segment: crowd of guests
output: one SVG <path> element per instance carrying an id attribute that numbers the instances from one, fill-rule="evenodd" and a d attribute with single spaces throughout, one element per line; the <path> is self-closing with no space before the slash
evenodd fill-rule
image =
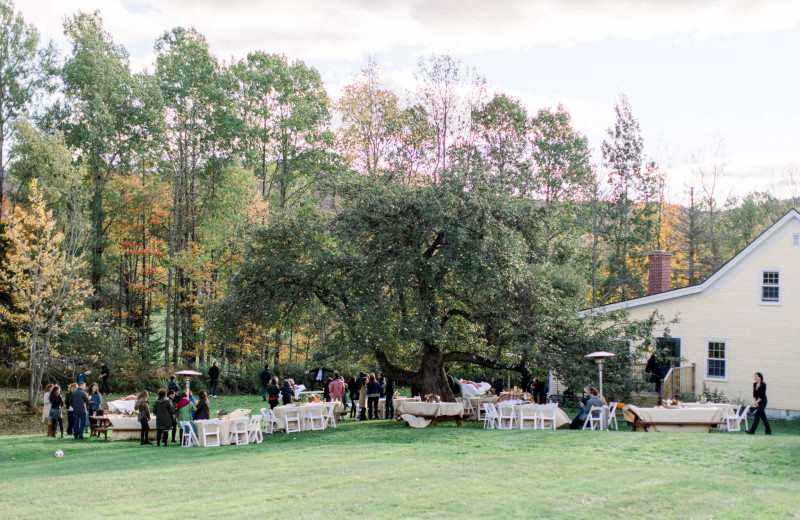
<path id="1" fill-rule="evenodd" d="M 173 386 L 174 376 L 167 389 L 163 388 L 158 390 L 156 399 L 151 410 L 148 400 L 149 392 L 145 390 L 138 395 L 135 402 L 134 408 L 137 413 L 137 418 L 141 425 L 140 442 L 143 446 L 152 444 L 149 439 L 150 429 L 149 422 L 155 415 L 156 429 L 156 445 L 167 447 L 170 440 L 171 431 L 171 443 L 181 443 L 184 429 L 177 427 L 183 422 L 189 422 L 192 428 L 196 428 L 192 421 L 210 419 L 209 396 L 206 391 L 201 391 L 197 400 L 190 391 L 188 395 L 177 391 L 177 383 Z"/>
<path id="2" fill-rule="evenodd" d="M 102 406 L 103 399 L 97 383 L 92 383 L 87 391 L 86 384 L 82 379 L 77 383 L 70 384 L 66 395 L 62 395 L 61 387 L 57 384 L 50 384 L 45 388 L 42 421 L 48 423 L 48 436 L 56 437 L 60 431 L 60 437 L 64 437 L 63 415 L 65 410 L 67 417 L 67 435 L 73 435 L 75 439 L 84 439 L 84 434 L 88 432 L 90 424 L 94 424 L 97 416 L 102 415 Z"/>

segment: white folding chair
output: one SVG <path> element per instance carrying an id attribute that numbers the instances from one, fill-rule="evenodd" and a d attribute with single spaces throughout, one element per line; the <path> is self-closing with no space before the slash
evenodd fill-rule
<path id="1" fill-rule="evenodd" d="M 308 407 L 308 412 L 306 418 L 306 430 L 325 430 L 325 405 L 313 405 Z"/>
<path id="2" fill-rule="evenodd" d="M 464 416 L 470 415 L 474 420 L 476 417 L 475 409 L 472 405 L 470 399 L 466 397 L 462 397 L 462 401 L 464 408 Z"/>
<path id="3" fill-rule="evenodd" d="M 741 407 L 739 404 L 734 405 L 733 404 L 726 406 L 723 415 L 719 428 L 720 430 L 735 431 L 740 431 L 740 419 L 739 415 Z"/>
<path id="4" fill-rule="evenodd" d="M 337 402 L 333 401 L 335 402 L 325 403 L 325 414 L 324 416 L 325 426 L 331 425 L 335 428 L 337 428 L 336 421 L 336 415 L 335 410 Z"/>
<path id="5" fill-rule="evenodd" d="M 582 430 L 586 430 L 588 425 L 588 429 L 593 430 L 602 430 L 603 426 L 603 414 L 606 413 L 607 407 L 603 406 L 592 406 L 584 422 Z"/>
<path id="6" fill-rule="evenodd" d="M 263 416 L 259 414 L 253 414 L 250 418 L 248 426 L 248 443 L 259 443 L 263 442 L 263 436 L 261 427 Z"/>
<path id="7" fill-rule="evenodd" d="M 202 445 L 205 447 L 215 447 L 220 446 L 220 427 L 218 419 L 210 419 L 202 421 L 203 425 L 203 441 Z"/>
<path id="8" fill-rule="evenodd" d="M 485 421 L 485 410 L 484 405 L 488 403 L 482 403 L 479 399 L 476 413 L 477 411 L 477 420 L 480 421 Z"/>
<path id="9" fill-rule="evenodd" d="M 748 416 L 749 412 L 750 414 L 751 405 L 747 405 L 741 412 L 738 418 L 738 423 L 737 427 L 740 429 L 741 422 L 744 421 L 745 423 L 745 429 L 749 431 Z"/>
<path id="10" fill-rule="evenodd" d="M 516 415 L 513 406 L 497 406 L 497 429 L 514 429 L 516 422 Z"/>
<path id="11" fill-rule="evenodd" d="M 248 444 L 248 416 L 233 418 L 234 423 L 229 435 L 229 441 L 231 444 L 242 445 Z"/>
<path id="12" fill-rule="evenodd" d="M 181 443 L 181 447 L 187 447 L 200 446 L 199 440 L 195 432 L 193 425 L 191 421 L 180 421 L 180 425 L 182 430 Z"/>
<path id="13" fill-rule="evenodd" d="M 262 433 L 274 434 L 275 426 L 280 424 L 280 422 L 274 415 L 270 409 L 266 408 L 261 408 L 260 411 L 263 419 L 261 429 L 262 427 Z"/>
<path id="14" fill-rule="evenodd" d="M 539 405 L 537 409 L 537 424 L 539 429 L 551 429 L 556 430 L 556 416 L 558 407 L 558 403 L 550 403 L 552 404 Z M 545 425 L 545 421 L 549 421 L 546 427 Z"/>
<path id="15" fill-rule="evenodd" d="M 519 409 L 518 426 L 520 430 L 531 429 L 537 429 L 538 415 L 537 407 L 533 405 L 522 405 Z"/>
<path id="16" fill-rule="evenodd" d="M 613 402 L 609 404 L 609 409 L 607 427 L 608 430 L 614 429 L 618 431 L 618 426 L 616 414 L 618 405 L 618 402 Z"/>
<path id="17" fill-rule="evenodd" d="M 301 426 L 300 411 L 296 408 L 292 409 L 287 409 L 284 413 L 285 429 L 285 433 L 296 433 L 302 431 Z"/>
<path id="18" fill-rule="evenodd" d="M 495 407 L 493 403 L 483 403 L 484 417 L 483 416 L 484 425 L 484 429 L 495 429 L 497 426 L 497 412 Z"/>

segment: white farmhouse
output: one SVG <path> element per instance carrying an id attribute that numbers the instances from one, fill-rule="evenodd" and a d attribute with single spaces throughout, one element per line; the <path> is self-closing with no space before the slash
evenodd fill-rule
<path id="1" fill-rule="evenodd" d="M 698 394 L 703 386 L 723 392 L 728 399 L 752 404 L 752 386 L 755 372 L 762 372 L 767 387 L 769 417 L 800 417 L 800 400 L 798 394 L 800 375 L 800 212 L 792 209 L 703 283 L 679 289 L 669 290 L 671 254 L 656 250 L 650 256 L 650 295 L 600 307 L 596 311 L 627 309 L 633 319 L 645 319 L 656 309 L 668 322 L 677 316 L 678 322 L 669 325 L 669 338 L 665 338 L 664 331 L 655 331 L 659 346 L 672 349 L 684 359 L 681 370 L 673 369 L 665 381 L 664 396 L 694 388 Z"/>

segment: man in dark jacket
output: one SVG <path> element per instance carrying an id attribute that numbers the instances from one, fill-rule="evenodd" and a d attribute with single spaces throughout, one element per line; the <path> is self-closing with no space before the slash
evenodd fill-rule
<path id="1" fill-rule="evenodd" d="M 495 380 L 492 384 L 493 389 L 495 393 L 495 395 L 499 396 L 503 391 L 504 389 L 504 383 L 501 374 L 497 374 L 497 378 Z"/>
<path id="2" fill-rule="evenodd" d="M 73 430 L 74 439 L 84 439 L 84 431 L 86 427 L 87 417 L 87 406 L 90 401 L 89 397 L 85 391 L 85 383 L 80 383 L 77 389 L 70 393 L 70 401 L 73 408 L 74 423 Z"/>
<path id="3" fill-rule="evenodd" d="M 272 375 L 269 369 L 268 363 L 266 364 L 263 371 L 262 371 L 260 376 L 262 388 L 262 398 L 265 402 L 267 399 L 268 391 L 268 387 L 272 378 Z"/>
<path id="4" fill-rule="evenodd" d="M 661 369 L 655 353 L 652 353 L 646 364 L 645 372 L 650 374 L 650 382 L 655 383 L 655 391 L 660 394 L 661 388 Z"/>
<path id="5" fill-rule="evenodd" d="M 154 404 L 153 413 L 156 417 L 157 439 L 157 446 L 160 446 L 161 441 L 163 440 L 165 448 L 168 444 L 168 434 L 172 426 L 174 411 L 172 401 L 168 398 L 166 389 L 162 388 L 158 390 L 158 398 Z"/>
<path id="6" fill-rule="evenodd" d="M 217 397 L 217 391 L 220 373 L 220 370 L 216 361 L 214 361 L 213 366 L 209 369 L 210 391 L 210 397 Z"/>
<path id="7" fill-rule="evenodd" d="M 327 372 L 334 373 L 334 370 L 330 369 L 326 367 L 317 367 L 305 371 L 306 374 L 312 374 L 311 390 L 313 391 L 317 382 L 323 383 L 325 374 Z"/>
<path id="8" fill-rule="evenodd" d="M 111 392 L 109 384 L 110 371 L 108 367 L 105 362 L 101 362 L 100 375 L 102 379 L 101 383 L 100 392 L 102 394 L 110 394 Z"/>

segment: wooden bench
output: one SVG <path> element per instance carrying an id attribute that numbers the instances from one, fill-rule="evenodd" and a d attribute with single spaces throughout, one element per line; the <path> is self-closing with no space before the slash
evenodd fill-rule
<path id="1" fill-rule="evenodd" d="M 102 432 L 106 441 L 108 440 L 108 432 L 113 431 L 113 427 L 107 426 L 102 426 L 99 424 L 90 424 L 90 437 L 99 437 Z"/>

